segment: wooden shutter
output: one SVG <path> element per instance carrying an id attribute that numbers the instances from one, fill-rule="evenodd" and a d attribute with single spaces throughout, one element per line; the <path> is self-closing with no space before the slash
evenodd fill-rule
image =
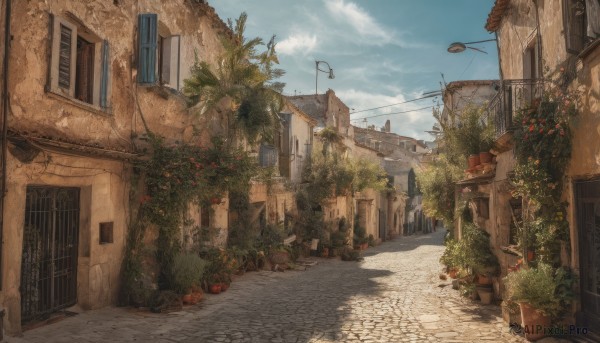
<path id="1" fill-rule="evenodd" d="M 100 95 L 100 106 L 103 108 L 108 108 L 108 94 L 109 72 L 109 46 L 108 41 L 104 40 L 102 44 L 101 69 Z"/>
<path id="2" fill-rule="evenodd" d="M 93 43 L 90 43 L 82 39 L 78 39 L 77 58 L 75 96 L 78 100 L 89 103 L 93 103 L 94 66 L 94 55 L 95 47 Z"/>
<path id="3" fill-rule="evenodd" d="M 53 91 L 63 94 L 67 96 L 74 97 L 75 89 L 76 61 L 77 31 L 77 27 L 58 16 L 52 15 L 51 19 L 52 23 L 52 44 L 49 76 L 49 88 Z"/>
<path id="4" fill-rule="evenodd" d="M 584 46 L 586 29 L 585 25 L 586 9 L 585 0 L 563 0 L 563 8 L 567 51 L 576 54 L 582 51 Z"/>
<path id="5" fill-rule="evenodd" d="M 72 43 L 72 39 L 73 33 L 71 29 L 63 25 L 60 25 L 60 37 L 58 63 L 58 83 L 59 87 L 63 88 L 68 90 L 71 85 L 71 68 L 72 60 L 71 55 Z"/>
<path id="6" fill-rule="evenodd" d="M 162 73 L 161 77 L 162 81 L 171 87 L 178 90 L 179 88 L 180 41 L 180 35 L 175 35 L 164 38 L 162 44 L 162 57 L 161 61 L 162 65 L 161 67 Z"/>
<path id="7" fill-rule="evenodd" d="M 156 69 L 157 65 L 156 61 L 157 53 L 158 40 L 157 29 L 157 14 L 140 14 L 138 18 L 138 40 L 139 44 L 138 61 L 138 83 L 147 84 L 152 84 L 156 82 Z"/>

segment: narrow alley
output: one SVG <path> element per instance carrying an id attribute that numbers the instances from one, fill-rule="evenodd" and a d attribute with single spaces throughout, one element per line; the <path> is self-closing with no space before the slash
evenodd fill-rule
<path id="1" fill-rule="evenodd" d="M 318 259 L 318 264 L 304 271 L 273 272 L 269 271 L 251 272 L 237 278 L 226 293 L 219 295 L 205 295 L 205 300 L 194 306 L 184 307 L 184 311 L 162 315 L 121 308 L 107 308 L 80 314 L 50 325 L 25 332 L 22 338 L 7 338 L 10 343 L 31 342 L 219 342 L 430 342 L 520 342 L 521 338 L 512 335 L 500 317 L 500 307 L 492 305 L 485 306 L 460 297 L 459 293 L 451 289 L 450 282 L 438 279 L 440 267 L 438 260 L 443 250 L 443 231 L 431 234 L 412 236 L 385 243 L 367 251 L 363 262 L 345 262 L 335 259 Z"/>

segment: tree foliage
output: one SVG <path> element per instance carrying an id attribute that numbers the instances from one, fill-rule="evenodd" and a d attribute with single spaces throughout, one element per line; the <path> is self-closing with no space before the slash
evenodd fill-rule
<path id="1" fill-rule="evenodd" d="M 467 104 L 460 112 L 448 111 L 447 117 L 443 117 L 439 111 L 434 111 L 434 116 L 438 121 L 438 126 L 442 129 L 441 146 L 450 163 L 461 166 L 465 164 L 467 157 L 471 154 L 477 154 L 488 151 L 493 147 L 495 139 L 495 131 L 493 123 L 488 117 L 484 106 L 477 106 L 473 104 Z"/>
<path id="2" fill-rule="evenodd" d="M 454 219 L 455 199 L 455 182 L 459 181 L 463 175 L 463 170 L 461 166 L 451 163 L 446 154 L 441 154 L 433 161 L 417 174 L 417 180 L 418 186 L 423 196 L 423 207 L 428 216 L 435 218 L 441 218 L 447 223 L 452 223 Z"/>
<path id="3" fill-rule="evenodd" d="M 189 98 L 189 105 L 194 107 L 198 113 L 203 114 L 227 101 L 229 106 L 225 109 L 229 122 L 229 126 L 234 130 L 240 130 L 248 141 L 253 142 L 260 138 L 270 142 L 278 123 L 278 113 L 283 105 L 283 99 L 280 94 L 285 84 L 275 81 L 284 74 L 284 70 L 274 67 L 279 63 L 275 49 L 275 35 L 266 43 L 266 51 L 258 52 L 258 47 L 265 45 L 261 38 L 247 39 L 244 35 L 247 17 L 246 13 L 242 13 L 235 23 L 229 19 L 228 26 L 233 33 L 233 37 L 225 37 L 222 41 L 224 49 L 218 60 L 217 66 L 214 70 L 208 62 L 199 60 L 197 56 L 195 62 L 191 68 L 190 77 L 184 81 L 183 93 Z"/>

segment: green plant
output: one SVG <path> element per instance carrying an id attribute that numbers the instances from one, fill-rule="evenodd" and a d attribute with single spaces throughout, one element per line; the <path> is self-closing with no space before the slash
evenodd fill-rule
<path id="1" fill-rule="evenodd" d="M 565 181 L 566 170 L 571 156 L 571 118 L 577 115 L 577 93 L 567 91 L 559 86 L 551 85 L 542 98 L 534 100 L 529 107 L 521 109 L 515 119 L 516 127 L 514 133 L 516 166 L 513 181 L 516 185 L 513 196 L 527 198 L 527 212 L 523 219 L 520 242 L 521 248 L 534 248 L 540 261 L 551 264 L 558 264 L 560 257 L 560 241 L 569 241 L 569 224 L 565 215 L 567 206 L 562 197 Z"/>
<path id="2" fill-rule="evenodd" d="M 422 193 L 423 205 L 425 212 L 430 216 L 436 218 L 442 218 L 445 223 L 453 223 L 455 211 L 455 183 L 463 178 L 464 174 L 461 160 L 460 164 L 453 163 L 451 159 L 445 154 L 437 155 L 430 164 L 416 174 L 418 187 Z"/>
<path id="3" fill-rule="evenodd" d="M 367 242 L 369 246 L 374 247 L 375 245 L 375 239 L 373 235 L 371 234 L 370 233 L 367 239 Z"/>
<path id="4" fill-rule="evenodd" d="M 353 232 L 354 233 L 353 237 L 353 241 L 354 245 L 359 245 L 363 243 L 368 242 L 368 239 L 366 235 L 366 231 L 358 222 L 358 216 L 356 220 L 355 218 L 355 222 Z"/>
<path id="5" fill-rule="evenodd" d="M 460 248 L 457 241 L 453 239 L 448 239 L 445 243 L 445 250 L 440 258 L 440 262 L 446 266 L 450 268 L 457 267 L 461 266 L 462 262 L 460 259 Z"/>
<path id="6" fill-rule="evenodd" d="M 331 246 L 334 248 L 340 248 L 344 246 L 348 245 L 346 232 L 342 231 L 331 232 Z"/>
<path id="7" fill-rule="evenodd" d="M 283 100 L 280 94 L 283 88 L 284 84 L 274 81 L 285 74 L 283 70 L 273 67 L 279 63 L 275 50 L 274 35 L 267 44 L 265 52 L 257 53 L 257 48 L 265 43 L 261 38 L 247 39 L 244 35 L 247 17 L 246 13 L 242 13 L 235 23 L 228 19 L 228 25 L 234 37 L 223 37 L 222 42 L 225 51 L 220 55 L 216 70 L 212 69 L 208 63 L 197 58 L 190 71 L 190 77 L 184 81 L 183 93 L 189 97 L 189 106 L 199 106 L 198 112 L 202 114 L 216 107 L 225 99 L 230 100 L 230 106 L 224 110 L 228 120 L 228 124 L 235 130 L 239 128 L 249 142 L 253 142 L 260 137 L 265 140 L 271 141 L 278 123 L 277 114 L 282 106 Z"/>
<path id="8" fill-rule="evenodd" d="M 196 254 L 192 253 L 178 253 L 173 260 L 173 265 L 169 273 L 170 277 L 169 279 L 172 286 L 171 288 L 180 294 L 186 294 L 194 286 L 199 284 L 204 272 L 207 263 Z"/>
<path id="9" fill-rule="evenodd" d="M 509 299 L 516 302 L 529 304 L 543 314 L 555 317 L 559 315 L 573 299 L 572 285 L 573 285 L 573 277 L 565 270 L 561 268 L 555 271 L 549 264 L 540 263 L 537 267 L 523 268 L 515 272 L 509 273 L 505 280 Z"/>
<path id="10" fill-rule="evenodd" d="M 463 227 L 463 236 L 457 245 L 457 250 L 460 250 L 459 259 L 462 264 L 471 268 L 474 273 L 483 274 L 494 274 L 498 268 L 498 262 L 496 257 L 492 252 L 490 246 L 489 234 L 472 223 L 466 223 Z"/>
<path id="11" fill-rule="evenodd" d="M 472 297 L 474 293 L 475 291 L 476 293 L 476 286 L 474 283 L 468 282 L 467 283 L 463 283 L 461 284 L 459 289 L 461 296 L 466 297 Z"/>

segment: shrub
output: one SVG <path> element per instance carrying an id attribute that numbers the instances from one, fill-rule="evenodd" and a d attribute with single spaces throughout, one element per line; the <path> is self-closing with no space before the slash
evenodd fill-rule
<path id="1" fill-rule="evenodd" d="M 536 268 L 521 269 L 518 271 L 509 273 L 505 280 L 509 299 L 519 303 L 527 303 L 545 315 L 557 317 L 567 304 L 568 305 L 573 298 L 573 294 L 571 288 L 573 280 L 569 273 L 563 269 L 559 269 L 554 272 L 553 268 L 547 264 L 540 263 Z"/>
<path id="2" fill-rule="evenodd" d="M 206 262 L 197 255 L 192 253 L 180 253 L 175 256 L 170 274 L 170 280 L 172 284 L 172 288 L 177 292 L 181 294 L 187 293 L 189 289 L 195 285 L 199 284 L 206 267 Z"/>

